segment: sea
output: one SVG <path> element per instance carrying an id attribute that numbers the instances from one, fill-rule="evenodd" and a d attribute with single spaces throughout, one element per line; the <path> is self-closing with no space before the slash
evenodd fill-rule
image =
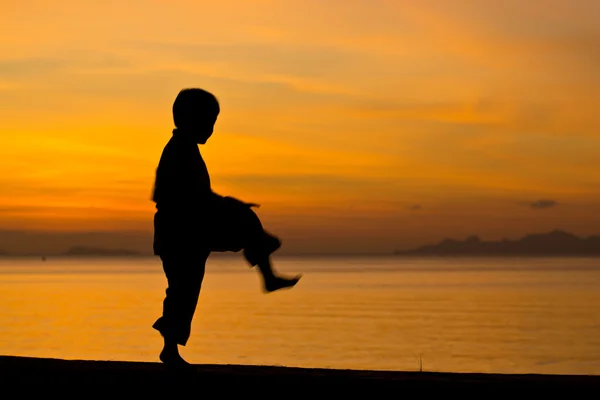
<path id="1" fill-rule="evenodd" d="M 296 288 L 267 294 L 262 291 L 260 276 L 237 255 L 210 256 L 189 342 L 180 351 L 192 363 L 272 365 L 323 368 L 451 372 L 572 374 L 600 374 L 600 258 L 410 258 L 387 256 L 276 257 L 276 270 L 286 274 L 304 274 Z M 160 315 L 167 282 L 158 258 L 49 258 L 45 261 L 37 258 L 0 259 L 0 355 L 8 355 L 92 360 L 157 361 L 163 340 L 151 326 Z"/>

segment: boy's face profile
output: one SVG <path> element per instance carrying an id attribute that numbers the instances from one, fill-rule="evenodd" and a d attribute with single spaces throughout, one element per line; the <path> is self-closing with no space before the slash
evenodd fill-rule
<path id="1" fill-rule="evenodd" d="M 214 130 L 214 126 L 216 122 L 218 115 L 216 115 L 211 117 L 199 119 L 194 122 L 189 129 L 193 136 L 195 142 L 199 144 L 205 144 L 212 135 Z"/>

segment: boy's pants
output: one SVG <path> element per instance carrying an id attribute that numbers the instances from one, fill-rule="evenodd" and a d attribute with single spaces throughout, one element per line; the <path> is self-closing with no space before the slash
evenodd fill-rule
<path id="1" fill-rule="evenodd" d="M 209 252 L 198 252 L 192 255 L 161 255 L 162 265 L 168 282 L 168 286 L 163 304 L 163 315 L 154 323 L 153 328 L 159 331 L 163 337 L 171 339 L 180 345 L 186 345 L 191 331 L 191 324 L 196 307 L 205 271 L 205 265 Z"/>
<path id="2" fill-rule="evenodd" d="M 174 225 L 161 222 L 159 212 L 155 217 L 155 254 L 160 256 L 168 284 L 163 305 L 163 315 L 154 323 L 153 328 L 159 331 L 165 338 L 169 338 L 181 345 L 185 345 L 190 335 L 192 319 L 196 308 L 205 270 L 206 261 L 211 251 L 224 252 L 229 251 L 236 252 L 243 250 L 245 258 L 252 267 L 265 260 L 281 246 L 279 239 L 265 231 L 255 213 L 249 209 L 239 218 L 218 219 L 218 223 L 204 224 L 211 227 L 191 241 L 192 231 L 184 232 L 169 229 L 165 232 L 165 228 Z M 156 237 L 169 237 L 160 243 Z"/>

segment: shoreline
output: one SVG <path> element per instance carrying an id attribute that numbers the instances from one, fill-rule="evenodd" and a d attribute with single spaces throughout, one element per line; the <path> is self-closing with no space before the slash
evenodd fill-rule
<path id="1" fill-rule="evenodd" d="M 54 359 L 11 356 L 0 356 L 0 375 L 4 391 L 12 385 L 19 390 L 40 390 L 62 394 L 70 391 L 79 392 L 82 386 L 118 393 L 129 389 L 138 394 L 144 392 L 153 393 L 158 390 L 194 389 L 201 398 L 206 392 L 222 394 L 226 392 L 263 395 L 265 390 L 271 391 L 274 386 L 291 389 L 290 394 L 311 393 L 316 395 L 324 391 L 333 391 L 337 394 L 362 391 L 387 397 L 393 392 L 399 395 L 455 392 L 459 394 L 474 393 L 494 394 L 499 391 L 516 394 L 528 390 L 537 395 L 544 393 L 554 394 L 561 391 L 587 393 L 591 390 L 600 392 L 600 375 L 489 374 L 483 373 L 405 372 L 399 371 L 347 370 L 248 365 L 195 365 L 196 369 L 193 373 L 177 373 L 167 370 L 161 363 Z"/>
<path id="2" fill-rule="evenodd" d="M 283 259 L 287 258 L 292 259 L 345 259 L 349 258 L 360 259 L 387 259 L 410 260 L 446 260 L 469 259 L 505 259 L 509 260 L 516 259 L 600 259 L 600 254 L 482 254 L 413 254 L 391 253 L 358 253 L 354 254 L 334 253 L 317 254 L 309 253 L 282 253 L 277 255 L 277 257 Z M 31 260 L 91 260 L 135 260 L 152 259 L 159 260 L 158 256 L 146 253 L 126 255 L 91 255 L 43 254 L 0 254 L 0 260 L 20 260 L 24 259 Z M 240 253 L 228 252 L 212 252 L 210 258 L 238 258 L 242 257 Z"/>

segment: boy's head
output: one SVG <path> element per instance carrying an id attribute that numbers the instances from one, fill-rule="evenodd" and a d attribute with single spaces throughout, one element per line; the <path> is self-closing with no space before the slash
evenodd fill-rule
<path id="1" fill-rule="evenodd" d="M 197 143 L 204 144 L 212 134 L 216 120 L 220 111 L 219 103 L 214 95 L 202 89 L 196 88 L 182 89 L 173 103 L 173 115 L 175 126 L 179 129 L 183 130 L 192 135 Z"/>

